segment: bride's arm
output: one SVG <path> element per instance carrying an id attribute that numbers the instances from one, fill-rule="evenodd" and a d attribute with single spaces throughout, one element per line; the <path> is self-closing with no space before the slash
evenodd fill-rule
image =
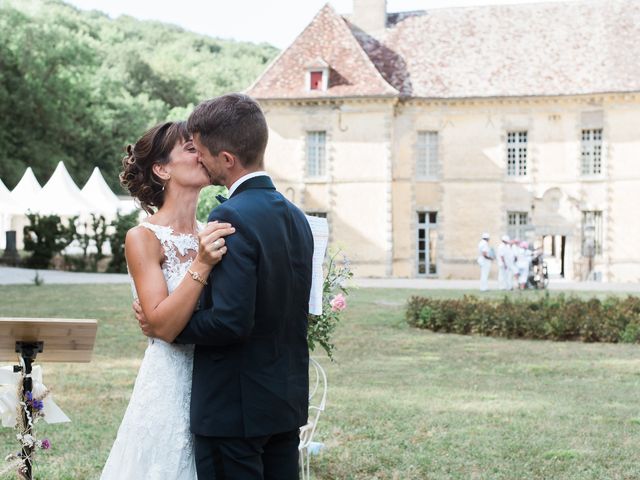
<path id="1" fill-rule="evenodd" d="M 161 247 L 152 233 L 145 228 L 134 228 L 128 232 L 125 241 L 125 254 L 130 273 L 134 282 L 140 304 L 147 321 L 147 330 L 145 334 L 170 342 L 180 333 L 190 318 L 204 286 L 187 274 L 170 296 L 161 267 L 164 256 Z M 199 235 L 200 245 L 198 253 L 189 269 L 199 274 L 202 279 L 206 279 L 214 265 L 219 262 L 226 251 L 223 237 L 234 232 L 229 224 L 210 225 Z M 212 250 L 211 245 L 216 239 L 222 244 L 221 248 Z"/>

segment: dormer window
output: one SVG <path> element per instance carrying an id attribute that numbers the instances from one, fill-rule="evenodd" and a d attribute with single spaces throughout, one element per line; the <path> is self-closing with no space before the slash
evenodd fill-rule
<path id="1" fill-rule="evenodd" d="M 307 65 L 306 78 L 306 89 L 310 91 L 315 90 L 322 91 L 326 91 L 328 87 L 329 67 L 328 63 L 321 58 L 314 59 L 314 61 Z"/>
<path id="2" fill-rule="evenodd" d="M 309 89 L 312 90 L 322 90 L 323 82 L 323 71 L 311 71 L 310 74 L 310 85 Z"/>

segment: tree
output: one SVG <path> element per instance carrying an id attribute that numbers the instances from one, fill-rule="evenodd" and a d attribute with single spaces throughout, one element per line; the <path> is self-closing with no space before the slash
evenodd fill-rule
<path id="1" fill-rule="evenodd" d="M 122 16 L 114 20 L 99 12 L 86 12 L 57 0 L 0 0 L 0 177 L 9 188 L 15 186 L 27 166 L 32 166 L 41 183 L 46 181 L 61 159 L 79 185 L 87 180 L 94 166 L 99 166 L 112 189 L 121 191 L 118 179 L 124 147 L 133 142 L 148 128 L 167 119 L 184 119 L 198 101 L 231 91 L 244 90 L 278 52 L 267 44 L 258 45 L 217 39 L 185 31 L 179 27 Z"/>
<path id="2" fill-rule="evenodd" d="M 32 252 L 31 256 L 26 261 L 26 266 L 33 268 L 48 268 L 55 254 L 60 252 L 71 243 L 76 232 L 74 223 L 76 219 L 75 217 L 68 220 L 66 227 L 62 222 L 60 217 L 56 215 L 41 216 L 37 214 L 30 213 L 26 216 L 29 220 L 30 224 L 24 227 L 24 250 Z"/>
<path id="3" fill-rule="evenodd" d="M 112 255 L 111 260 L 107 268 L 107 272 L 118 273 L 127 273 L 127 267 L 124 247 L 126 235 L 129 230 L 137 225 L 139 212 L 137 210 L 127 214 L 122 214 L 118 211 L 116 219 L 110 224 L 114 228 L 114 232 L 109 238 Z"/>
<path id="4" fill-rule="evenodd" d="M 220 204 L 216 197 L 218 195 L 227 196 L 228 194 L 226 187 L 222 186 L 210 186 L 203 189 L 200 194 L 196 212 L 196 219 L 201 222 L 206 222 L 211 211 Z"/>

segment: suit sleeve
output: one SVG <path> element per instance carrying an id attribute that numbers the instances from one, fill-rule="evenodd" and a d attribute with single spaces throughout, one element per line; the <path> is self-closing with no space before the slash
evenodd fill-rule
<path id="1" fill-rule="evenodd" d="M 221 261 L 212 270 L 207 288 L 211 288 L 212 307 L 195 312 L 186 326 L 176 339 L 176 343 L 218 346 L 225 346 L 244 341 L 250 334 L 254 325 L 255 303 L 257 279 L 257 251 L 250 239 L 250 234 L 235 210 L 221 205 L 210 215 L 209 221 L 219 220 L 229 222 L 236 228 L 236 232 L 226 238 L 227 252 Z"/>

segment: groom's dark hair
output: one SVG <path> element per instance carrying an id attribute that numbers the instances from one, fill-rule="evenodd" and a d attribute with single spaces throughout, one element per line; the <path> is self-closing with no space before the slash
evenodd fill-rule
<path id="1" fill-rule="evenodd" d="M 257 101 L 246 95 L 238 93 L 231 93 L 202 102 L 194 110 L 188 118 L 187 126 L 192 135 L 199 134 L 200 142 L 209 150 L 212 155 L 217 155 L 222 151 L 226 151 L 235 155 L 244 167 L 262 167 L 264 162 L 264 155 L 268 138 L 268 129 L 264 115 Z"/>

